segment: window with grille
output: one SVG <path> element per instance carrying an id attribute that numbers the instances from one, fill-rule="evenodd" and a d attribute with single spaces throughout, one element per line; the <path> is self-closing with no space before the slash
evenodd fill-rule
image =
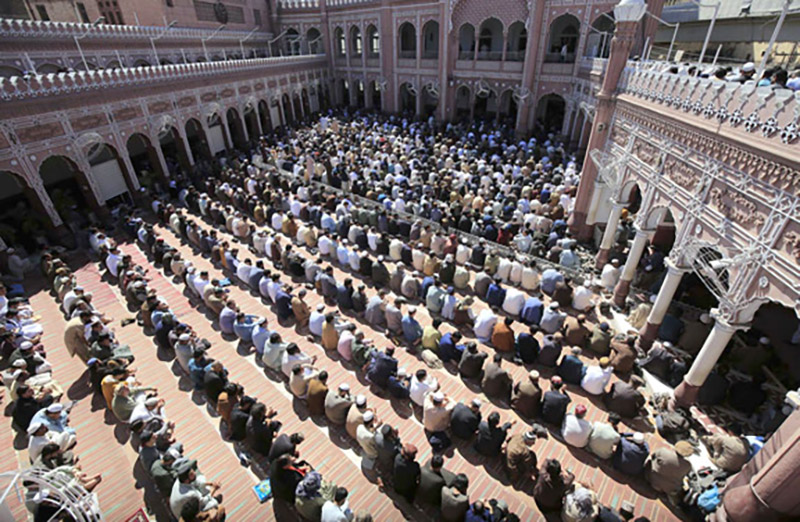
<path id="1" fill-rule="evenodd" d="M 254 9 L 253 12 L 254 24 L 258 26 L 262 25 L 261 13 L 259 9 Z"/>
<path id="2" fill-rule="evenodd" d="M 196 14 L 198 21 L 205 21 L 220 22 L 214 9 L 215 3 L 199 0 L 194 0 L 194 5 Z M 244 9 L 241 7 L 224 4 L 227 15 L 227 23 L 245 23 Z"/>
<path id="3" fill-rule="evenodd" d="M 105 17 L 104 22 L 108 24 L 116 24 L 123 25 L 124 22 L 119 4 L 117 0 L 98 0 L 97 3 L 101 16 Z"/>

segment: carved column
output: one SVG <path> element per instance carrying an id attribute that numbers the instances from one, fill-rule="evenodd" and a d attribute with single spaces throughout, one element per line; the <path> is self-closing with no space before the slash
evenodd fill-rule
<path id="1" fill-rule="evenodd" d="M 530 13 L 526 26 L 528 36 L 526 45 L 522 76 L 521 86 L 527 89 L 532 93 L 534 89 L 534 81 L 537 70 L 537 63 L 540 38 L 532 36 L 536 33 L 537 37 L 539 32 L 531 28 L 542 28 L 545 6 L 546 2 L 534 2 L 533 5 L 535 11 Z M 533 94 L 530 94 L 524 103 L 519 105 L 515 130 L 517 136 L 521 136 L 525 134 L 529 131 L 530 112 L 535 106 L 527 100 L 533 99 Z"/>
<path id="2" fill-rule="evenodd" d="M 161 171 L 163 174 L 164 181 L 167 185 L 171 176 L 168 166 L 165 160 L 164 154 L 157 136 L 151 136 L 152 143 L 156 143 L 157 145 L 153 147 L 155 151 Z"/>
<path id="3" fill-rule="evenodd" d="M 185 130 L 185 126 L 181 129 L 177 131 L 182 141 L 183 148 L 186 156 L 187 161 L 190 166 L 194 166 L 195 162 L 194 156 L 188 140 L 188 137 Z"/>
<path id="4" fill-rule="evenodd" d="M 105 205 L 100 189 L 94 178 L 91 166 L 88 160 L 81 154 L 74 158 L 78 171 L 73 174 L 77 177 L 78 184 L 87 202 L 98 215 L 99 217 L 108 214 L 108 209 Z"/>
<path id="5" fill-rule="evenodd" d="M 238 113 L 242 131 L 243 133 L 244 141 L 247 142 L 249 141 L 249 131 L 246 120 L 244 111 L 243 107 L 236 111 Z"/>
<path id="6" fill-rule="evenodd" d="M 648 239 L 652 231 L 650 230 L 637 229 L 636 233 L 618 283 L 615 289 L 613 298 L 614 304 L 620 307 L 624 306 L 635 273 Z"/>
<path id="7" fill-rule="evenodd" d="M 661 286 L 655 302 L 648 317 L 647 323 L 640 332 L 639 344 L 645 350 L 649 349 L 656 337 L 661 324 L 683 276 L 689 269 L 676 264 L 668 257 L 665 261 L 667 268 L 667 274 Z"/>
<path id="8" fill-rule="evenodd" d="M 675 390 L 674 395 L 678 404 L 688 407 L 695 403 L 700 389 L 734 334 L 737 330 L 748 329 L 751 325 L 744 325 L 730 324 L 717 316 L 716 311 L 711 311 L 716 321 L 713 328 L 680 385 Z"/>
<path id="9" fill-rule="evenodd" d="M 729 480 L 723 492 L 722 506 L 715 514 L 715 521 L 726 520 L 732 522 L 775 522 L 779 520 L 797 520 L 800 516 L 800 498 L 797 493 L 800 489 L 800 474 L 796 465 L 800 460 L 800 409 L 793 412 L 781 425 L 765 444 L 763 448 L 751 459 L 739 473 Z"/>
<path id="10" fill-rule="evenodd" d="M 231 133 L 228 121 L 227 114 L 223 114 L 219 116 L 223 127 L 223 131 L 226 143 L 226 147 L 229 149 L 235 148 L 235 144 L 233 142 Z"/>
<path id="11" fill-rule="evenodd" d="M 607 262 L 610 254 L 610 250 L 613 244 L 622 211 L 625 205 L 621 203 L 614 201 L 610 212 L 596 259 L 596 267 L 601 270 Z"/>
<path id="12" fill-rule="evenodd" d="M 616 104 L 614 94 L 634 43 L 638 22 L 618 21 L 611 44 L 611 49 L 602 85 L 597 97 L 596 111 L 589 140 L 588 150 L 598 149 L 603 150 L 607 141 L 610 127 Z M 597 174 L 597 167 L 591 160 L 584 163 L 574 207 L 575 209 L 570 219 L 569 225 L 572 232 L 578 239 L 584 241 L 591 237 L 593 226 L 587 226 L 587 217 L 594 190 L 594 184 Z"/>

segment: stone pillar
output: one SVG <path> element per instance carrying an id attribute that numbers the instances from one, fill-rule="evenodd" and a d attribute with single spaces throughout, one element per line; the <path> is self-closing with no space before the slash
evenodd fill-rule
<path id="1" fill-rule="evenodd" d="M 529 122 L 531 110 L 535 110 L 535 106 L 531 101 L 534 97 L 534 81 L 538 66 L 537 61 L 540 38 L 532 37 L 532 28 L 538 28 L 542 27 L 545 8 L 545 2 L 534 2 L 534 11 L 530 13 L 526 26 L 527 34 L 530 36 L 527 38 L 523 68 L 521 86 L 527 88 L 531 93 L 526 101 L 518 106 L 518 111 L 515 131 L 518 137 L 525 135 L 529 130 Z"/>
<path id="2" fill-rule="evenodd" d="M 635 40 L 636 32 L 639 22 L 624 21 L 617 21 L 606 69 L 601 88 L 597 95 L 597 103 L 587 150 L 604 150 L 616 104 L 614 95 L 620 78 L 628 59 Z M 597 167 L 593 161 L 588 160 L 584 162 L 574 206 L 574 211 L 569 222 L 570 229 L 575 237 L 584 242 L 591 237 L 593 227 L 587 225 L 587 218 L 594 191 L 594 184 L 597 174 Z"/>
<path id="3" fill-rule="evenodd" d="M 797 493 L 800 489 L 800 474 L 796 465 L 800 460 L 800 410 L 795 410 L 781 425 L 764 446 L 745 466 L 739 473 L 729 480 L 723 491 L 722 507 L 715 512 L 715 521 L 726 520 L 732 522 L 775 522 L 779 520 L 800 520 L 800 500 Z"/>
<path id="4" fill-rule="evenodd" d="M 599 250 L 596 256 L 596 268 L 601 269 L 607 263 L 614 240 L 622 211 L 625 205 L 616 201 L 612 203 L 612 208 L 609 215 L 601 242 Z"/>
<path id="5" fill-rule="evenodd" d="M 164 182 L 168 184 L 171 174 L 168 167 L 159 141 L 156 136 L 153 142 L 157 144 L 154 148 L 163 177 Z M 153 140 L 153 137 L 150 138 Z"/>
<path id="6" fill-rule="evenodd" d="M 249 142 L 250 137 L 249 136 L 249 131 L 245 115 L 244 108 L 240 107 L 237 111 L 239 118 L 244 140 L 245 142 Z M 191 161 L 191 156 L 190 159 Z"/>
<path id="7" fill-rule="evenodd" d="M 728 344 L 736 330 L 749 328 L 749 325 L 732 325 L 715 316 L 716 321 L 712 330 L 695 359 L 691 367 L 674 393 L 677 404 L 688 407 L 695 404 L 699 390 Z"/>
<path id="8" fill-rule="evenodd" d="M 649 236 L 653 231 L 638 229 L 636 233 L 618 283 L 615 289 L 613 300 L 615 305 L 619 307 L 623 307 L 630 289 L 631 284 Z"/>
<path id="9" fill-rule="evenodd" d="M 646 325 L 641 329 L 639 341 L 640 346 L 645 350 L 649 349 L 656 337 L 659 329 L 666 313 L 685 272 L 689 269 L 676 265 L 673 261 L 668 258 L 665 261 L 667 268 L 666 276 L 661 286 L 655 302 L 648 317 Z"/>
<path id="10" fill-rule="evenodd" d="M 235 148 L 235 144 L 233 142 L 231 132 L 229 126 L 227 115 L 223 113 L 220 117 L 221 122 L 223 127 L 223 132 L 226 143 L 226 147 L 229 149 Z"/>

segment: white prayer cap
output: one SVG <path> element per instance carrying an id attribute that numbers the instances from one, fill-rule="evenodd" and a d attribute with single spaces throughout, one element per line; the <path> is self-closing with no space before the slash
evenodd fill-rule
<path id="1" fill-rule="evenodd" d="M 145 405 L 148 407 L 154 407 L 158 405 L 158 398 L 154 397 L 150 397 L 145 401 Z"/>
<path id="2" fill-rule="evenodd" d="M 24 342 L 20 344 L 20 349 L 23 350 L 29 350 L 33 348 L 33 344 L 29 341 L 24 341 Z"/>
<path id="3" fill-rule="evenodd" d="M 324 304 L 319 304 L 318 306 L 317 304 L 316 310 L 320 312 L 324 310 L 325 306 Z"/>
<path id="4" fill-rule="evenodd" d="M 432 398 L 435 403 L 441 403 L 444 399 L 444 394 L 441 392 L 435 392 Z"/>
<path id="5" fill-rule="evenodd" d="M 707 313 L 702 313 L 699 318 L 700 322 L 704 324 L 708 324 L 711 322 L 711 318 L 709 314 Z"/>
<path id="6" fill-rule="evenodd" d="M 45 410 L 49 413 L 61 413 L 63 409 L 63 405 L 59 403 L 55 403 L 50 405 Z"/>
<path id="7" fill-rule="evenodd" d="M 349 391 L 350 389 L 350 388 L 349 384 L 345 383 L 341 383 L 338 387 L 339 390 L 342 391 Z"/>
<path id="8" fill-rule="evenodd" d="M 359 394 L 356 398 L 355 402 L 357 406 L 361 407 L 366 405 L 366 397 L 363 395 Z"/>
<path id="9" fill-rule="evenodd" d="M 19 368 L 24 368 L 28 365 L 27 364 L 24 359 L 17 359 L 12 363 L 12 367 Z"/>
<path id="10" fill-rule="evenodd" d="M 364 422 L 366 423 L 371 422 L 374 418 L 374 414 L 372 411 L 368 411 L 364 413 L 363 418 Z"/>
<path id="11" fill-rule="evenodd" d="M 632 437 L 633 442 L 640 444 L 644 443 L 645 438 L 642 432 L 635 432 Z"/>
<path id="12" fill-rule="evenodd" d="M 179 341 L 182 342 L 189 342 L 191 338 L 191 335 L 187 333 L 186 333 L 179 335 Z"/>
<path id="13" fill-rule="evenodd" d="M 478 398 L 474 398 L 471 402 L 471 403 L 474 407 L 479 408 L 482 406 L 482 401 Z"/>

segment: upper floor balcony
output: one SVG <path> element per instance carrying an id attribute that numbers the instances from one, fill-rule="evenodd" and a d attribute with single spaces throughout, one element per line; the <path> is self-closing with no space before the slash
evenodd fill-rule
<path id="1" fill-rule="evenodd" d="M 12 116 L 14 105 L 7 105 L 16 102 L 27 106 L 29 102 L 57 99 L 59 104 L 66 104 L 72 95 L 78 95 L 80 104 L 91 103 L 91 100 L 107 101 L 115 97 L 141 96 L 141 89 L 146 89 L 149 94 L 165 89 L 169 91 L 187 88 L 198 82 L 232 83 L 239 78 L 252 77 L 261 77 L 271 74 L 293 74 L 313 68 L 326 67 L 326 61 L 323 55 L 304 55 L 242 60 L 229 60 L 225 61 L 103 70 L 76 71 L 0 78 L 0 100 L 6 105 L 4 110 L 7 116 Z"/>
<path id="2" fill-rule="evenodd" d="M 162 65 L 247 58 L 264 58 L 270 56 L 269 42 L 272 38 L 271 32 L 210 30 L 169 26 L 136 26 L 0 19 L 0 76 L 7 77 L 29 74 L 42 74 L 83 70 Z"/>

